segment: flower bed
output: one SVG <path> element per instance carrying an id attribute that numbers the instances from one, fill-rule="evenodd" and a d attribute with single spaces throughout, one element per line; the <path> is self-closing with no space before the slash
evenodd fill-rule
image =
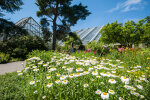
<path id="1" fill-rule="evenodd" d="M 28 59 L 27 60 L 27 65 L 23 71 L 18 71 L 18 75 L 23 75 L 21 76 L 25 78 L 26 85 L 21 86 L 24 88 L 25 96 L 26 99 L 46 99 L 48 100 L 52 99 L 57 99 L 61 100 L 66 99 L 71 99 L 76 100 L 87 99 L 91 100 L 104 99 L 117 100 L 117 99 L 121 100 L 125 99 L 129 100 L 130 99 L 134 100 L 141 99 L 150 99 L 149 96 L 149 89 L 150 85 L 148 80 L 149 78 L 149 67 L 143 67 L 139 65 L 136 65 L 132 67 L 124 66 L 126 62 L 123 62 L 117 59 L 116 60 L 106 59 L 102 59 L 98 62 L 97 57 L 93 56 L 88 56 L 88 57 L 83 55 L 77 56 L 71 56 L 67 54 L 57 53 L 52 52 L 46 53 L 42 52 L 41 55 L 37 54 L 37 57 L 32 57 Z"/>

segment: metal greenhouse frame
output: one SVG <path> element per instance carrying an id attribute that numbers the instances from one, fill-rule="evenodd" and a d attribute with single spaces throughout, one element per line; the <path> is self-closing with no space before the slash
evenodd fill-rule
<path id="1" fill-rule="evenodd" d="M 27 30 L 30 35 L 35 36 L 35 35 L 41 37 L 42 37 L 42 33 L 41 26 L 31 17 L 26 17 L 28 18 L 23 18 L 16 23 L 16 25 L 22 27 Z"/>

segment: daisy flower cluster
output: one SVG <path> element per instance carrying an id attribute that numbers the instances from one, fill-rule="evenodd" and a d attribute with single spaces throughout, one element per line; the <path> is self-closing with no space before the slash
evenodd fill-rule
<path id="1" fill-rule="evenodd" d="M 26 60 L 26 66 L 23 71 L 18 71 L 18 75 L 24 77 L 27 83 L 23 87 L 27 99 L 60 99 L 58 100 L 67 99 L 88 99 L 95 100 L 99 99 L 122 100 L 131 99 L 135 100 L 140 99 L 144 99 L 148 98 L 148 95 L 147 84 L 149 84 L 148 75 L 148 73 L 144 73 L 143 68 L 142 66 L 138 65 L 137 65 L 130 67 L 125 64 L 125 63 L 118 59 L 114 60 L 110 59 L 106 59 L 97 60 L 97 57 L 93 56 L 87 57 L 83 55 L 84 56 L 76 56 L 65 54 L 53 52 L 52 52 L 46 55 L 51 59 L 46 59 L 46 57 L 33 57 Z M 146 70 L 148 70 L 149 66 Z"/>

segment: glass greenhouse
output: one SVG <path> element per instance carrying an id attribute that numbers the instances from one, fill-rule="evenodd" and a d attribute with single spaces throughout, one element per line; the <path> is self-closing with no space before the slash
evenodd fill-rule
<path id="1" fill-rule="evenodd" d="M 42 37 L 42 33 L 41 26 L 31 17 L 26 17 L 28 18 L 23 18 L 16 23 L 16 25 L 22 27 L 27 30 L 29 34 L 33 36 L 36 35 Z"/>
<path id="2" fill-rule="evenodd" d="M 88 43 L 94 40 L 98 41 L 101 35 L 100 36 L 100 31 L 102 28 L 102 26 L 98 26 L 100 27 L 95 27 L 86 29 L 82 29 L 75 31 L 78 36 L 79 36 L 83 43 L 84 44 Z"/>

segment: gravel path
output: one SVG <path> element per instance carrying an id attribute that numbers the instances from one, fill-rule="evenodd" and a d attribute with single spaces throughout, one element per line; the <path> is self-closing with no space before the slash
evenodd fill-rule
<path id="1" fill-rule="evenodd" d="M 23 66 L 25 66 L 25 61 L 19 61 L 17 62 L 13 62 L 4 64 L 0 64 L 0 74 L 2 74 L 14 72 L 18 70 L 22 70 L 24 67 Z M 23 62 L 23 65 L 22 64 Z"/>

